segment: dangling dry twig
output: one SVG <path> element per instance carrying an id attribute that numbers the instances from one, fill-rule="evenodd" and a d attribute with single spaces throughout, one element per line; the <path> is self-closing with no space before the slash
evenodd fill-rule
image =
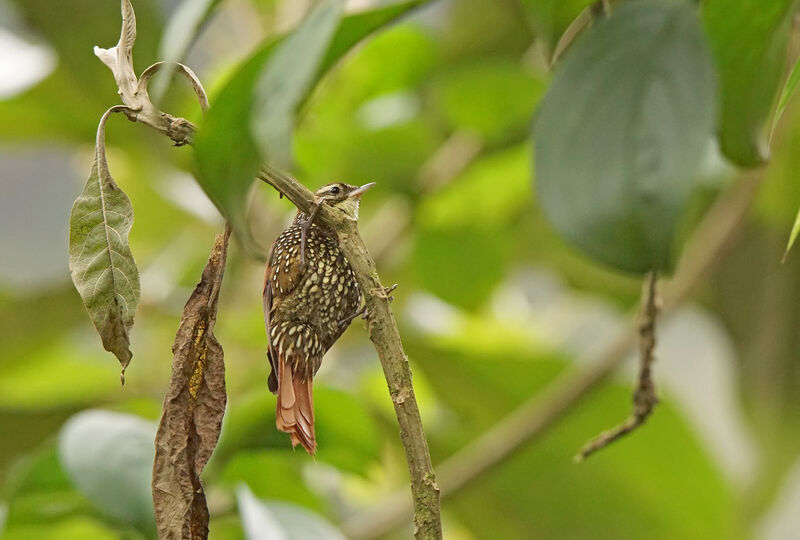
<path id="1" fill-rule="evenodd" d="M 657 281 L 656 271 L 648 274 L 643 293 L 643 305 L 639 330 L 640 369 L 639 373 L 638 384 L 633 396 L 633 411 L 630 417 L 620 426 L 602 433 L 585 445 L 575 457 L 576 462 L 582 461 L 595 452 L 605 447 L 639 427 L 646 421 L 658 401 L 652 378 L 652 365 L 655 359 L 654 352 L 656 340 L 655 333 L 656 320 L 659 310 L 659 302 L 656 289 Z"/>

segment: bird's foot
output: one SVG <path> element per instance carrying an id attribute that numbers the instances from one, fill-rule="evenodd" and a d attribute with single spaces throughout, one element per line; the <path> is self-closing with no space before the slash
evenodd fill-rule
<path id="1" fill-rule="evenodd" d="M 393 292 L 398 286 L 397 282 L 396 283 L 389 287 L 384 287 L 384 293 L 387 297 L 387 298 L 390 303 L 394 300 L 394 296 L 389 296 L 391 292 Z"/>

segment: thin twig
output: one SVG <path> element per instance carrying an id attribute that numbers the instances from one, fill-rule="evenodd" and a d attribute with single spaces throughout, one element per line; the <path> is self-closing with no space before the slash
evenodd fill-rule
<path id="1" fill-rule="evenodd" d="M 624 423 L 599 435 L 586 444 L 574 458 L 577 463 L 585 460 L 588 456 L 612 443 L 636 429 L 644 423 L 652 412 L 658 401 L 652 377 L 652 365 L 655 359 L 654 352 L 656 340 L 655 331 L 656 321 L 659 309 L 656 290 L 657 280 L 656 271 L 648 273 L 643 292 L 643 302 L 639 332 L 640 368 L 637 387 L 633 396 L 633 412 Z"/>
<path id="2" fill-rule="evenodd" d="M 443 497 L 449 497 L 471 484 L 520 451 L 523 447 L 544 434 L 549 427 L 591 394 L 624 360 L 636 343 L 637 325 L 631 322 L 607 347 L 593 350 L 588 357 L 574 363 L 578 366 L 586 366 L 568 371 L 558 377 L 543 390 L 524 402 L 499 422 L 436 467 Z M 747 173 L 715 203 L 694 233 L 684 252 L 674 278 L 662 287 L 662 318 L 666 318 L 689 298 L 705 277 L 722 259 L 732 241 L 740 230 L 763 177 L 763 171 L 756 170 Z M 347 519 L 340 525 L 347 537 L 356 540 L 380 538 L 406 520 L 412 509 L 403 491 L 399 490 Z"/>

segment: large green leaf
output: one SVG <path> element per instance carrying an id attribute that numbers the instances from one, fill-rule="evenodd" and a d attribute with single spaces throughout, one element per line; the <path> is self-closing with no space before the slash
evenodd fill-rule
<path id="1" fill-rule="evenodd" d="M 767 2 L 756 0 L 708 0 L 703 3 L 702 16 L 715 60 L 720 82 L 721 106 L 719 124 L 719 138 L 722 151 L 730 159 L 740 166 L 754 166 L 764 161 L 769 153 L 765 125 L 778 91 L 785 65 L 788 41 L 797 0 L 774 0 Z"/>
<path id="2" fill-rule="evenodd" d="M 210 198 L 231 223 L 240 240 L 252 247 L 244 215 L 244 206 L 247 194 L 262 163 L 266 161 L 250 129 L 255 106 L 260 77 L 269 67 L 274 54 L 285 38 L 268 40 L 240 67 L 216 97 L 196 138 L 194 154 L 198 180 Z M 295 88 L 301 92 L 301 96 L 294 96 L 291 101 L 296 106 L 303 102 L 314 85 L 335 63 L 357 43 L 373 32 L 395 20 L 413 8 L 429 0 L 409 0 L 403 2 L 346 17 L 342 19 L 322 59 L 314 63 L 316 74 L 309 83 Z M 285 68 L 291 70 L 296 68 L 291 64 Z M 259 100 L 267 99 L 263 94 Z"/>
<path id="3" fill-rule="evenodd" d="M 341 18 L 343 10 L 342 0 L 325 0 L 305 18 L 300 26 L 279 45 L 257 82 L 251 126 L 263 158 L 283 168 L 287 168 L 291 161 L 291 135 L 295 111 L 311 88 L 317 71 Z"/>
<path id="4" fill-rule="evenodd" d="M 117 356 L 124 371 L 131 359 L 128 331 L 132 326 L 140 294 L 139 273 L 128 243 L 128 237 L 133 221 L 133 210 L 127 195 L 116 185 L 109 171 L 105 151 L 105 123 L 111 113 L 123 110 L 123 106 L 115 106 L 108 110 L 101 119 L 97 133 L 94 163 L 83 192 L 76 200 L 70 214 L 69 261 L 73 281 L 102 340 L 104 348 Z"/>
<path id="5" fill-rule="evenodd" d="M 669 269 L 674 232 L 693 187 L 696 170 L 713 131 L 715 101 L 713 74 L 710 60 L 693 7 L 689 3 L 666 0 L 643 0 L 622 4 L 609 19 L 599 22 L 571 48 L 557 72 L 543 103 L 535 126 L 536 184 L 546 216 L 563 235 L 595 259 L 632 273 Z"/>
<path id="6" fill-rule="evenodd" d="M 150 484 L 154 455 L 153 442 L 156 430 L 155 424 L 132 415 L 98 410 L 88 410 L 75 415 L 64 426 L 59 437 L 59 456 L 62 466 L 76 488 L 104 513 L 149 533 L 155 534 L 155 524 Z"/>

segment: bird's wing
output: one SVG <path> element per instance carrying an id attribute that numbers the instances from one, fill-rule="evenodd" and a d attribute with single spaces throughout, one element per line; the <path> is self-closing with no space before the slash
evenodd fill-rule
<path id="1" fill-rule="evenodd" d="M 268 355 L 272 370 L 268 380 L 268 387 L 273 393 L 277 391 L 278 384 L 277 377 L 278 370 L 277 357 L 271 334 L 270 320 L 276 305 L 293 291 L 300 279 L 302 273 L 299 256 L 300 238 L 300 227 L 292 227 L 283 232 L 272 245 L 266 269 L 263 296 L 263 307 L 266 330 L 269 344 Z"/>

